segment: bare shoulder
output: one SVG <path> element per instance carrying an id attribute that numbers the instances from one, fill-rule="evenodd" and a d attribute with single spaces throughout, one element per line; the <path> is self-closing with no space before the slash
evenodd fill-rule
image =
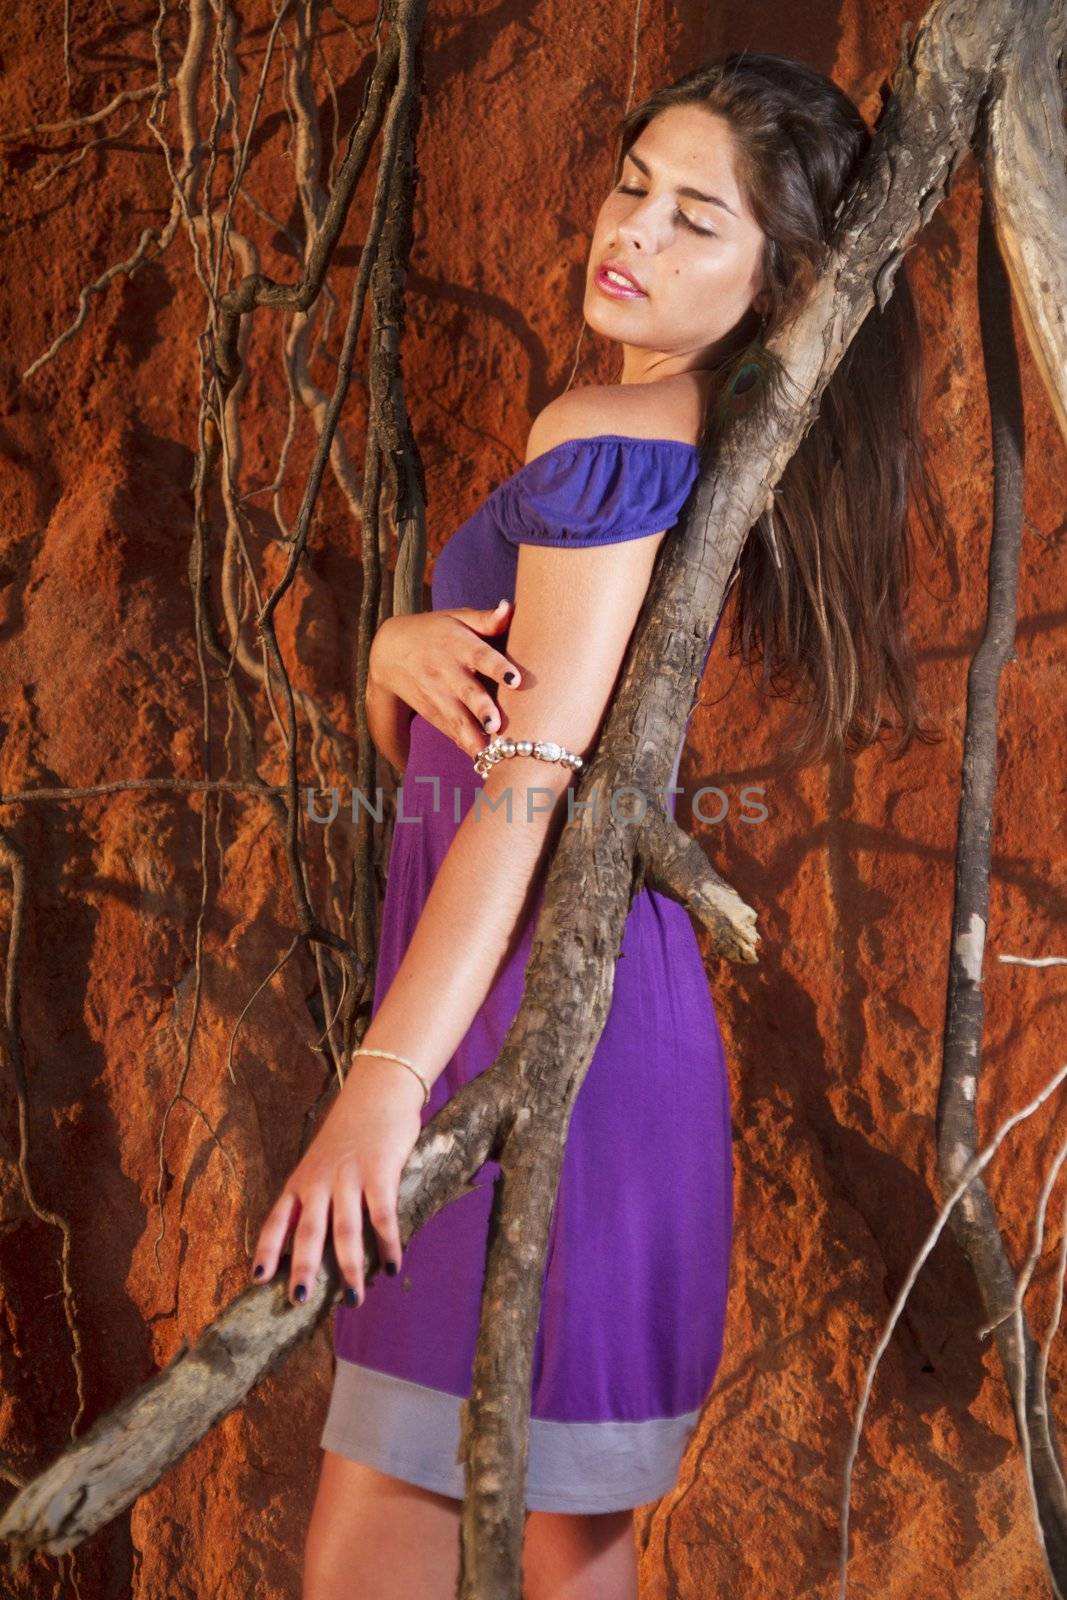
<path id="1" fill-rule="evenodd" d="M 563 392 L 536 415 L 528 436 L 525 458 L 527 464 L 543 453 L 569 440 L 608 434 L 659 439 L 675 438 L 684 443 L 698 442 L 704 391 L 697 375 L 684 374 L 681 378 L 657 382 L 584 386 Z"/>

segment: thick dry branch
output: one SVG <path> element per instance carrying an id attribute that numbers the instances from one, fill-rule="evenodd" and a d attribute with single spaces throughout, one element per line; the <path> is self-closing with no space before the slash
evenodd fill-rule
<path id="1" fill-rule="evenodd" d="M 1064 95 L 1060 75 L 1067 46 L 1067 15 L 1062 4 L 1032 7 L 1028 25 L 1019 31 L 1016 47 L 1001 61 L 997 91 L 992 95 L 988 113 L 985 172 L 999 248 L 1010 280 L 1013 298 L 1038 370 L 1063 433 L 1067 439 L 1067 172 L 1064 160 Z"/>
<path id="2" fill-rule="evenodd" d="M 637 857 L 644 867 L 645 884 L 668 895 L 686 907 L 710 933 L 713 952 L 736 961 L 755 963 L 760 937 L 756 929 L 756 914 L 711 867 L 700 845 L 664 812 L 655 812 L 649 816 L 637 840 Z"/>

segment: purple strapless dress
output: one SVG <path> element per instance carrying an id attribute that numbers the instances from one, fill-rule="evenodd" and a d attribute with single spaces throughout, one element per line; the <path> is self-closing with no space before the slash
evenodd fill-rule
<path id="1" fill-rule="evenodd" d="M 723 1339 L 733 1219 L 731 1113 L 722 1039 L 694 927 L 685 908 L 647 887 L 636 895 L 626 922 L 608 1019 L 574 1106 L 550 1234 L 533 1367 L 527 1489 L 527 1509 L 598 1513 L 646 1504 L 670 1490 L 719 1363 Z M 321 1446 L 418 1485 L 461 1498 L 465 1481 L 458 1453 L 460 1400 L 468 1394 L 479 1316 L 489 1212 L 498 1163 L 486 1162 L 472 1191 L 439 1211 L 407 1245 L 400 1275 L 379 1278 L 362 1306 L 334 1311 L 335 1376 Z M 565 442 L 535 458 L 498 486 L 447 543 L 437 558 L 432 583 L 432 608 L 487 607 L 513 595 L 519 544 L 526 542 L 578 549 L 645 536 L 675 526 L 699 468 L 699 452 L 686 442 L 604 434 Z M 392 982 L 445 853 L 481 782 L 465 752 L 416 714 L 389 862 L 374 1010 Z M 464 1083 L 492 1064 L 521 1002 L 539 895 L 521 937 L 423 1108 L 424 1125 Z"/>

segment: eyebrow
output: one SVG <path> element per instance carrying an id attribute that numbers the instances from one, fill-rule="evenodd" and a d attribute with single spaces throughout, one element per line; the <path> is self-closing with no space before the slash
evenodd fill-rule
<path id="1" fill-rule="evenodd" d="M 704 193 L 690 186 L 677 187 L 676 193 L 680 196 L 688 197 L 719 206 L 737 218 L 738 213 L 720 197 L 716 195 Z M 650 169 L 646 163 L 629 150 L 625 157 L 630 161 L 647 177 L 651 177 Z"/>

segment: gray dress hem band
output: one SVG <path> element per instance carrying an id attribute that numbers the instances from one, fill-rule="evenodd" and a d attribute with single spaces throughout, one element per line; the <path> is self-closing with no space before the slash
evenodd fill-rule
<path id="1" fill-rule="evenodd" d="M 530 1418 L 526 1504 L 528 1510 L 592 1513 L 631 1509 L 658 1499 L 675 1487 L 681 1459 L 701 1413 L 697 1410 L 682 1415 L 636 1422 L 564 1422 Z M 338 1357 L 329 1407 L 320 1441 L 321 1447 L 422 1487 L 462 1500 L 465 1486 L 463 1464 L 456 1460 L 460 1435 L 459 1410 L 463 1397 L 394 1376 Z"/>

